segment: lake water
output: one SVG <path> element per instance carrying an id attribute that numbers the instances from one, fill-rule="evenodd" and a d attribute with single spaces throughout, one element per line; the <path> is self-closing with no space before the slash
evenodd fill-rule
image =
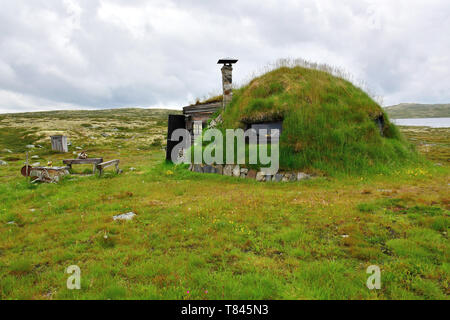
<path id="1" fill-rule="evenodd" d="M 450 128 L 450 118 L 413 118 L 409 119 L 391 119 L 391 121 L 400 126 L 423 126 L 437 128 Z"/>

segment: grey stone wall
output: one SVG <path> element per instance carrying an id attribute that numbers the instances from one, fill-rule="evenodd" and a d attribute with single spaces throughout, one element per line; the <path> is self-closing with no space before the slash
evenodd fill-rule
<path id="1" fill-rule="evenodd" d="M 238 177 L 243 178 L 254 179 L 260 182 L 292 182 L 306 180 L 313 178 L 311 175 L 303 172 L 280 172 L 274 175 L 266 175 L 260 171 L 258 172 L 254 170 L 241 167 L 238 165 L 212 165 L 194 164 L 190 164 L 189 170 L 194 172 L 201 173 L 213 173 L 222 175 Z"/>

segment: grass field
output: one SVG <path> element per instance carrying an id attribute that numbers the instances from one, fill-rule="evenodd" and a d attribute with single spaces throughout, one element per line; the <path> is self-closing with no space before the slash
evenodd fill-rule
<path id="1" fill-rule="evenodd" d="M 7 115 L 0 116 L 0 158 L 9 164 L 0 168 L 0 299 L 448 299 L 450 291 L 449 230 L 449 129 L 401 128 L 404 134 L 430 162 L 420 166 L 396 170 L 386 175 L 323 177 L 295 183 L 259 183 L 251 180 L 195 173 L 163 163 L 164 153 L 160 145 L 166 132 L 166 111 L 120 110 L 112 112 L 72 112 Z M 71 142 L 70 152 L 77 152 L 76 146 L 87 151 L 90 157 L 102 156 L 105 160 L 120 159 L 124 173 L 119 175 L 109 172 L 102 178 L 86 175 L 72 175 L 58 184 L 29 185 L 20 174 L 28 144 L 42 145 L 29 153 L 41 157 L 33 161 L 43 164 L 52 159 L 54 166 L 75 155 L 52 153 L 48 136 L 54 133 L 67 133 Z M 81 290 L 68 290 L 65 285 L 69 275 L 64 271 L 71 264 L 81 268 Z M 366 268 L 377 264 L 381 269 L 381 290 L 368 290 Z M 137 213 L 135 220 L 124 222 L 113 221 L 112 216 L 130 211 Z M 89 173 L 90 167 L 81 166 L 75 171 Z"/>

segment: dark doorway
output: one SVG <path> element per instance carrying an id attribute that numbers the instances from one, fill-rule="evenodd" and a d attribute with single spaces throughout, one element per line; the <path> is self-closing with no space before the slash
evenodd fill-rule
<path id="1" fill-rule="evenodd" d="M 172 140 L 172 133 L 177 129 L 184 129 L 185 127 L 185 116 L 183 115 L 169 115 L 168 120 L 168 132 L 167 139 L 166 156 L 166 160 L 171 161 L 171 154 L 174 147 L 179 143 L 181 139 L 176 140 Z"/>

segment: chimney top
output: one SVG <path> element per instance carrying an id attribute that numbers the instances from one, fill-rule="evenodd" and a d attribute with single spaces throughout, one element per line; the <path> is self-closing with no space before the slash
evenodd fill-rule
<path id="1" fill-rule="evenodd" d="M 230 58 L 221 58 L 223 59 L 218 59 L 220 60 L 216 63 L 219 64 L 230 65 L 235 63 L 239 60 L 238 59 Z"/>

